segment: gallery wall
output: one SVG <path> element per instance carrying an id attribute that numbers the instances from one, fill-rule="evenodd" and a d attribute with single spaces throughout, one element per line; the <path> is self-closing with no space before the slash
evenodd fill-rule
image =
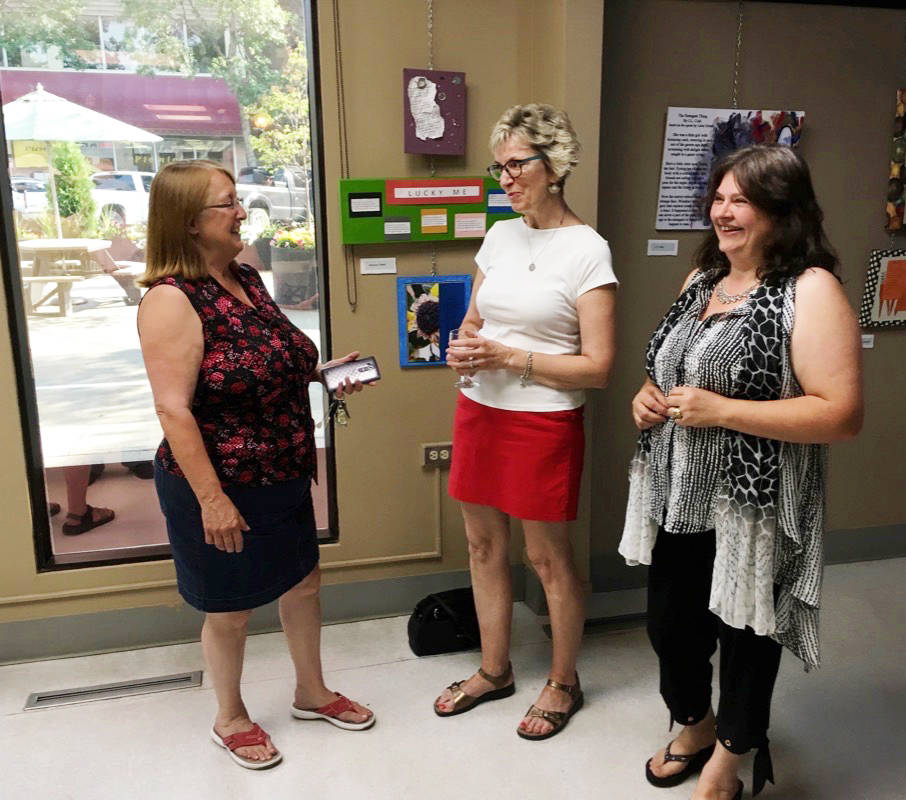
<path id="1" fill-rule="evenodd" d="M 656 231 L 654 225 L 667 106 L 731 107 L 737 27 L 737 3 L 669 0 L 607 0 L 605 14 L 599 230 L 610 242 L 621 287 L 620 357 L 612 384 L 593 408 L 599 447 L 591 466 L 598 489 L 592 496 L 592 578 L 597 592 L 643 584 L 645 570 L 625 568 L 615 551 L 621 533 L 627 492 L 627 470 L 636 435 L 629 417 L 629 402 L 643 380 L 643 353 L 648 337 L 680 288 L 701 233 Z M 896 89 L 906 86 L 906 11 L 834 6 L 745 2 L 738 93 L 739 108 L 802 109 L 806 114 L 801 151 L 810 164 L 818 198 L 826 214 L 826 229 L 841 258 L 843 283 L 852 306 L 858 310 L 870 251 L 891 246 L 883 224 Z M 835 561 L 906 553 L 906 416 L 901 412 L 906 390 L 906 329 L 874 329 L 874 348 L 865 351 L 866 422 L 859 439 L 831 447 L 827 552 Z M 678 257 L 647 257 L 646 242 L 655 238 L 680 240 Z"/>
<path id="2" fill-rule="evenodd" d="M 327 590 L 324 611 L 333 618 L 403 610 L 442 579 L 462 581 L 468 560 L 458 505 L 446 497 L 446 473 L 427 471 L 420 466 L 419 443 L 449 441 L 455 397 L 452 374 L 445 368 L 401 370 L 398 365 L 395 275 L 358 276 L 358 304 L 348 305 L 343 250 L 339 240 L 337 182 L 341 175 L 337 64 L 342 67 L 350 174 L 355 177 L 428 176 L 429 165 L 424 157 L 403 154 L 402 68 L 429 65 L 425 0 L 318 0 L 324 159 L 333 352 L 341 355 L 355 348 L 378 357 L 385 377 L 379 386 L 350 400 L 351 424 L 336 436 L 340 541 L 321 549 Z M 438 176 L 480 175 L 491 160 L 486 144 L 491 127 L 504 109 L 518 102 L 545 101 L 567 106 L 586 145 L 582 172 L 570 182 L 571 199 L 587 220 L 597 218 L 597 163 L 603 10 L 600 0 L 435 0 L 433 35 L 435 68 L 465 71 L 468 90 L 467 155 L 436 161 Z M 182 614 L 171 561 L 36 573 L 23 444 L 5 299 L 0 295 L 0 424 L 0 440 L 6 452 L 0 478 L 4 556 L 0 561 L 0 637 L 7 652 L 15 640 L 25 658 L 59 636 L 59 652 L 90 649 L 103 633 L 102 648 L 145 638 L 195 636 L 198 622 Z M 403 243 L 388 251 L 386 246 L 357 247 L 351 254 L 354 269 L 362 256 L 396 255 L 400 275 L 430 273 L 430 247 Z M 437 264 L 440 274 L 472 271 L 477 242 L 449 242 L 438 247 Z M 589 493 L 575 540 L 583 563 L 588 565 Z M 341 56 L 335 48 L 335 11 L 340 12 Z M 520 542 L 513 541 L 513 561 L 521 564 Z"/>

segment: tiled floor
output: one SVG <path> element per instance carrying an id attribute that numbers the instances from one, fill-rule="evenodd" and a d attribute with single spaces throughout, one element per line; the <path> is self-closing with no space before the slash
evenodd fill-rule
<path id="1" fill-rule="evenodd" d="M 28 693 L 196 669 L 203 664 L 197 643 L 0 668 L 0 796 L 5 800 L 183 800 L 330 798 L 394 799 L 527 798 L 594 800 L 650 800 L 691 797 L 692 783 L 664 791 L 647 786 L 643 776 L 643 761 L 667 739 L 666 715 L 658 697 L 655 663 L 642 628 L 596 634 L 585 639 L 580 668 L 588 702 L 562 735 L 541 744 L 516 738 L 514 727 L 544 681 L 550 646 L 536 618 L 521 604 L 517 606 L 513 661 L 517 673 L 518 695 L 449 720 L 438 719 L 431 711 L 431 700 L 447 682 L 467 675 L 476 662 L 472 653 L 416 659 L 407 648 L 404 617 L 331 626 L 324 629 L 324 660 L 329 684 L 375 708 L 379 723 L 369 732 L 345 732 L 320 722 L 298 722 L 289 717 L 292 667 L 279 633 L 249 639 L 244 687 L 247 704 L 284 753 L 284 764 L 259 774 L 238 768 L 206 738 L 214 707 L 211 687 L 28 712 L 21 710 Z M 906 559 L 828 567 L 823 622 L 825 667 L 809 675 L 786 653 L 776 691 L 771 735 L 777 786 L 765 789 L 764 800 L 904 800 L 906 792 Z M 751 784 L 748 764 L 742 777 Z"/>

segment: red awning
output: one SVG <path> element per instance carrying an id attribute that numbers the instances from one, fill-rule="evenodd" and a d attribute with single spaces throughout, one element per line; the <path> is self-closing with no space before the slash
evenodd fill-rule
<path id="1" fill-rule="evenodd" d="M 35 89 L 38 82 L 49 92 L 102 113 L 160 135 L 223 136 L 241 136 L 240 111 L 237 101 L 224 80 L 210 77 L 189 78 L 172 75 L 142 75 L 112 71 L 65 71 L 0 69 L 0 99 L 6 104 Z"/>

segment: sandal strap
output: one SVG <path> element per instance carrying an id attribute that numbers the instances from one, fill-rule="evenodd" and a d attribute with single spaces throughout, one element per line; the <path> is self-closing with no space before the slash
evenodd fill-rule
<path id="1" fill-rule="evenodd" d="M 508 665 L 505 671 L 499 675 L 491 675 L 479 667 L 477 671 L 479 675 L 497 689 L 502 688 L 511 681 L 513 672 L 511 662 L 508 662 Z"/>
<path id="2" fill-rule="evenodd" d="M 526 713 L 525 717 L 538 717 L 548 722 L 555 727 L 560 726 L 569 713 L 542 709 L 533 704 Z"/>
<path id="3" fill-rule="evenodd" d="M 314 710 L 317 713 L 332 717 L 336 717 L 345 712 L 355 710 L 351 701 L 339 692 L 335 692 L 337 699 L 330 703 Z"/>
<path id="4" fill-rule="evenodd" d="M 672 753 L 670 747 L 674 744 L 676 740 L 673 740 L 665 747 L 664 762 L 673 761 L 673 762 L 686 763 L 690 761 L 696 754 L 680 755 Z"/>
<path id="5" fill-rule="evenodd" d="M 562 691 L 568 694 L 570 697 L 575 698 L 580 690 L 580 684 L 578 674 L 576 672 L 576 682 L 570 685 L 560 683 L 551 679 L 546 680 L 546 685 L 554 689 Z"/>
<path id="6" fill-rule="evenodd" d="M 90 504 L 86 503 L 86 510 L 81 514 L 76 514 L 69 511 L 66 516 L 68 519 L 78 520 L 78 524 L 84 524 L 92 521 L 94 508 Z"/>
<path id="7" fill-rule="evenodd" d="M 477 698 L 467 694 L 461 687 L 461 684 L 457 683 L 455 690 L 450 686 L 453 695 L 451 701 L 454 709 L 458 707 L 463 701 L 473 701 Z"/>
<path id="8" fill-rule="evenodd" d="M 232 734 L 222 738 L 223 743 L 230 751 L 234 751 L 240 747 L 244 747 L 262 745 L 266 743 L 267 735 L 256 722 L 251 730 Z"/>

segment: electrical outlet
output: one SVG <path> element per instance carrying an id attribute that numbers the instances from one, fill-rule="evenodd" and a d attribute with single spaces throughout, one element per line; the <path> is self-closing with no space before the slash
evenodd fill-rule
<path id="1" fill-rule="evenodd" d="M 452 456 L 452 442 L 442 442 L 440 443 L 425 443 L 421 445 L 422 456 L 421 463 L 423 467 L 438 469 L 442 468 L 449 467 Z"/>

